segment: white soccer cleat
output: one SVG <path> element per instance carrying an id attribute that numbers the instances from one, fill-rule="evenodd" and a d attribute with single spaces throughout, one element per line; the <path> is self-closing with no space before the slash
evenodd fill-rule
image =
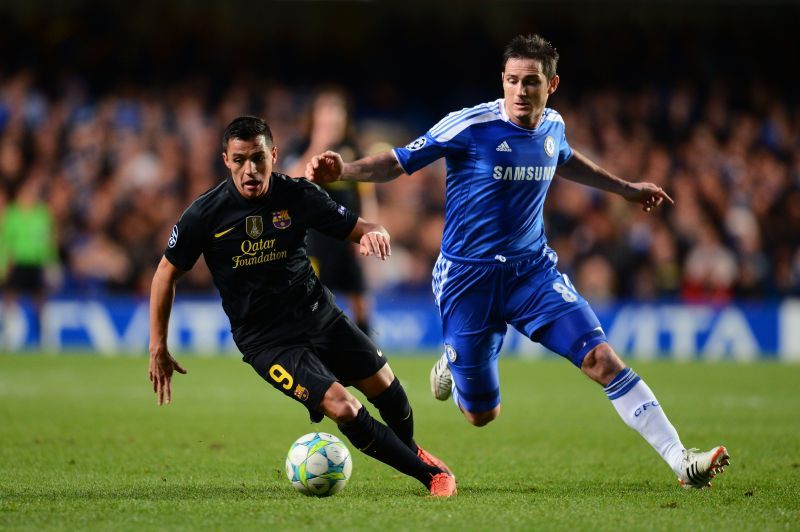
<path id="1" fill-rule="evenodd" d="M 683 451 L 684 455 L 681 465 L 678 481 L 684 489 L 701 489 L 707 487 L 711 487 L 711 480 L 718 474 L 722 473 L 725 467 L 729 465 L 729 455 L 727 449 L 723 446 L 718 446 L 706 452 L 701 452 L 697 449 L 688 449 Z"/>
<path id="2" fill-rule="evenodd" d="M 444 401 L 448 399 L 451 395 L 452 381 L 452 375 L 448 365 L 447 354 L 442 354 L 432 368 L 430 374 L 430 381 L 432 393 L 437 400 Z"/>

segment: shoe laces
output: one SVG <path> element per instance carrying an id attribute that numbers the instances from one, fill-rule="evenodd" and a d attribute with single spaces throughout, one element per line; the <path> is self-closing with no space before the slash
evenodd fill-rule
<path id="1" fill-rule="evenodd" d="M 685 459 L 689 460 L 692 456 L 699 453 L 701 451 L 697 448 L 690 448 L 684 450 L 684 455 Z"/>

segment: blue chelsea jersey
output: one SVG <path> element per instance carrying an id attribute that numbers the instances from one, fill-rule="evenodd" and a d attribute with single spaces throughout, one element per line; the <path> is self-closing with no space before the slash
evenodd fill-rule
<path id="1" fill-rule="evenodd" d="M 441 157 L 446 157 L 446 210 L 441 254 L 450 259 L 487 260 L 502 260 L 538 254 L 546 243 L 543 224 L 543 206 L 546 194 L 558 166 L 569 160 L 573 153 L 566 140 L 564 122 L 560 114 L 546 107 L 536 129 L 526 129 L 511 122 L 504 108 L 503 99 L 450 113 L 422 136 L 402 148 L 396 148 L 392 151 L 405 172 L 410 174 Z"/>

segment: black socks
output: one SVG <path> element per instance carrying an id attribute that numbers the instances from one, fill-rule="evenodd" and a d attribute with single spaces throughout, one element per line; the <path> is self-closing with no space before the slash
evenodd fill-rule
<path id="1" fill-rule="evenodd" d="M 438 468 L 427 465 L 407 446 L 401 441 L 393 431 L 376 420 L 367 411 L 363 405 L 354 420 L 337 426 L 356 448 L 357 448 L 366 454 L 386 464 L 407 475 L 414 477 L 427 487 L 429 487 L 432 476 L 442 472 Z"/>
<path id="2" fill-rule="evenodd" d="M 369 400 L 378 410 L 383 420 L 395 433 L 401 441 L 415 453 L 418 449 L 413 437 L 414 430 L 413 413 L 406 394 L 398 379 L 396 378 L 386 390 L 376 397 Z"/>

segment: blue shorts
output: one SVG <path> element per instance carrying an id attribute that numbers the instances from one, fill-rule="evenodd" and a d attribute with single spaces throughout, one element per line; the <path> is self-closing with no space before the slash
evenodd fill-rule
<path id="1" fill-rule="evenodd" d="M 494 262 L 453 260 L 440 255 L 433 272 L 433 290 L 442 320 L 445 348 L 461 407 L 475 413 L 490 410 L 501 403 L 497 359 L 509 323 L 519 331 L 580 367 L 587 352 L 607 340 L 598 320 L 586 301 L 578 294 L 567 277 L 556 270 L 557 254 L 546 246 L 540 255 L 516 260 L 507 260 L 499 255 Z"/>

